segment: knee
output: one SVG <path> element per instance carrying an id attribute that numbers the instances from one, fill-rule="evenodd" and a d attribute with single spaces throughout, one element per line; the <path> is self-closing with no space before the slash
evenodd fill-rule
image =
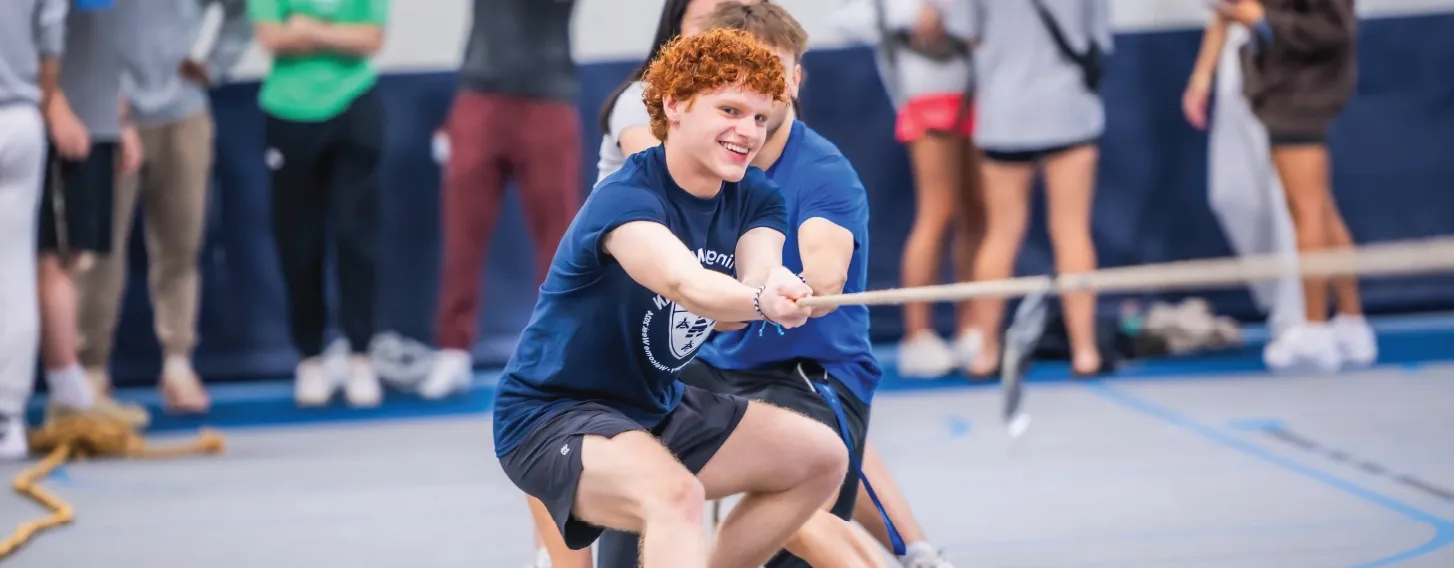
<path id="1" fill-rule="evenodd" d="M 831 494 L 841 486 L 847 474 L 849 463 L 848 449 L 842 439 L 825 425 L 813 423 L 804 437 L 807 442 L 794 459 L 801 464 L 802 472 L 808 482 L 825 488 L 825 494 Z"/>
<path id="2" fill-rule="evenodd" d="M 662 475 L 643 486 L 649 496 L 643 500 L 641 508 L 644 519 L 669 519 L 676 523 L 702 524 L 705 507 L 705 489 L 701 482 L 694 476 L 685 470 L 675 473 Z"/>

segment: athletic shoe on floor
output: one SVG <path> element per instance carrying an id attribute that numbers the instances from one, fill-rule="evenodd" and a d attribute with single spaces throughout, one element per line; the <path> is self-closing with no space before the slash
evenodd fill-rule
<path id="1" fill-rule="evenodd" d="M 1376 334 L 1363 316 L 1343 315 L 1338 315 L 1331 320 L 1330 325 L 1343 361 L 1346 366 L 1359 367 L 1365 367 L 1374 364 L 1378 357 L 1378 348 Z"/>
<path id="2" fill-rule="evenodd" d="M 21 417 L 0 415 L 0 461 L 16 461 L 25 459 L 28 455 L 28 443 L 26 437 L 26 426 Z"/>
<path id="3" fill-rule="evenodd" d="M 925 543 L 917 543 L 908 548 L 906 555 L 900 558 L 900 563 L 903 568 L 954 568 L 952 564 L 942 556 L 942 552 Z"/>
<path id="4" fill-rule="evenodd" d="M 1264 351 L 1264 362 L 1272 371 L 1281 373 L 1290 372 L 1330 373 L 1338 371 L 1342 365 L 1342 359 L 1337 338 L 1329 325 L 1303 324 L 1288 329 L 1267 345 Z"/>
<path id="5" fill-rule="evenodd" d="M 295 387 L 295 403 L 301 407 L 315 407 L 327 405 L 335 391 L 340 386 L 336 375 L 326 368 L 322 357 L 310 357 L 299 363 L 296 370 Z"/>
<path id="6" fill-rule="evenodd" d="M 420 384 L 417 390 L 421 397 L 430 400 L 437 400 L 468 389 L 472 373 L 472 359 L 469 352 L 456 349 L 446 349 L 435 352 L 430 373 Z"/>
<path id="7" fill-rule="evenodd" d="M 927 379 L 940 378 L 950 374 L 956 365 L 955 353 L 946 342 L 935 333 L 926 331 L 917 333 L 899 343 L 897 358 L 897 366 L 900 377 L 915 379 Z"/>
<path id="8" fill-rule="evenodd" d="M 382 401 L 382 385 L 373 367 L 371 358 L 366 355 L 356 354 L 349 356 L 347 374 L 344 380 L 344 395 L 349 406 L 357 408 L 378 407 Z"/>
<path id="9" fill-rule="evenodd" d="M 960 370 L 967 376 L 972 375 L 973 366 L 984 348 L 984 336 L 979 330 L 968 330 L 958 334 L 952 345 L 952 349 Z"/>

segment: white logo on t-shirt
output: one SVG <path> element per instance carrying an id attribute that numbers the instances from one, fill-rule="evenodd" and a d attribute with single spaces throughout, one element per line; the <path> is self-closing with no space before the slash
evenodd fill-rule
<path id="1" fill-rule="evenodd" d="M 690 362 L 701 345 L 708 339 L 716 321 L 693 313 L 663 296 L 657 295 L 652 298 L 652 304 L 643 317 L 641 328 L 641 340 L 644 352 L 652 366 L 660 371 L 677 372 Z M 730 270 L 734 262 L 733 255 L 702 249 L 696 251 L 700 262 L 708 266 L 719 266 Z M 660 345 L 653 345 L 653 338 L 666 343 L 666 350 L 659 350 Z M 663 335 L 663 325 L 668 326 Z M 663 357 L 669 354 L 670 358 Z"/>

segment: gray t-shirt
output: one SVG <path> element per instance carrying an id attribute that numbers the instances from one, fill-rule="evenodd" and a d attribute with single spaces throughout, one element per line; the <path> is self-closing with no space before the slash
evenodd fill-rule
<path id="1" fill-rule="evenodd" d="M 73 111 L 88 131 L 93 140 L 112 141 L 120 138 L 120 99 L 122 87 L 123 62 L 117 13 L 115 9 L 91 10 L 73 10 L 68 14 L 64 54 L 61 62 L 60 85 Z"/>
<path id="2" fill-rule="evenodd" d="M 643 100 L 645 83 L 639 81 L 631 84 L 614 103 L 608 119 L 608 129 L 603 135 L 599 152 L 597 185 L 606 177 L 614 173 L 622 167 L 626 158 L 619 144 L 620 133 L 632 126 L 650 126 L 650 116 Z"/>
<path id="3" fill-rule="evenodd" d="M 973 28 L 981 43 L 975 53 L 977 117 L 975 139 L 982 148 L 1001 151 L 1027 151 L 1088 140 L 1100 136 L 1104 128 L 1104 110 L 1099 96 L 1085 89 L 1080 68 L 1063 56 L 1029 0 L 1009 1 L 975 0 Z M 1041 0 L 1058 24 L 1071 48 L 1082 53 L 1092 40 L 1097 42 L 1104 53 L 1110 53 L 1112 45 L 1108 0 Z"/>

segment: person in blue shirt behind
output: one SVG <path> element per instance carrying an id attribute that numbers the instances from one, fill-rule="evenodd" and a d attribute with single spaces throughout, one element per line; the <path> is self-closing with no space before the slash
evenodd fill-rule
<path id="1" fill-rule="evenodd" d="M 677 377 L 719 321 L 769 321 L 788 329 L 803 326 L 813 311 L 795 303 L 812 291 L 781 263 L 787 221 L 782 195 L 761 170 L 748 166 L 766 139 L 766 120 L 786 91 L 784 71 L 775 54 L 742 31 L 718 30 L 675 40 L 660 52 L 647 71 L 645 96 L 661 146 L 633 155 L 619 172 L 602 181 L 585 202 L 554 256 L 530 321 L 500 380 L 494 411 L 494 448 L 506 475 L 516 486 L 545 505 L 569 549 L 585 549 L 607 528 L 641 533 L 645 567 L 761 566 L 837 490 L 847 469 L 847 453 L 834 431 L 812 419 L 762 403 L 683 385 Z M 704 523 L 704 500 L 743 494 L 737 510 L 720 528 L 709 552 Z"/>
<path id="2" fill-rule="evenodd" d="M 883 463 L 866 442 L 871 400 L 883 374 L 869 342 L 867 306 L 848 305 L 820 312 L 803 327 L 783 335 L 757 326 L 714 334 L 682 374 L 683 383 L 714 392 L 738 395 L 796 411 L 847 433 L 853 462 L 863 461 L 863 472 L 849 470 L 837 495 L 797 533 L 766 568 L 803 568 L 809 566 L 883 567 L 883 554 L 873 542 L 858 539 L 846 521 L 857 520 L 887 548 L 895 548 L 885 517 L 894 525 L 901 546 L 900 565 L 913 568 L 951 568 L 950 564 L 926 538 Z M 781 102 L 769 120 L 767 142 L 754 160 L 780 188 L 787 205 L 789 230 L 783 255 L 785 266 L 799 272 L 817 295 L 865 291 L 867 284 L 869 207 L 867 193 L 853 166 L 835 145 L 798 120 L 793 105 Z M 800 61 L 807 48 L 807 33 L 784 7 L 764 2 L 723 2 L 698 22 L 704 30 L 724 28 L 745 30 L 776 51 L 788 70 L 788 93 L 796 98 L 801 78 Z M 600 540 L 598 568 L 631 568 L 637 565 L 636 535 L 609 530 Z M 835 409 L 818 391 L 828 387 L 842 412 L 842 425 Z M 860 487 L 861 476 L 882 500 L 883 510 Z M 719 321 L 718 329 L 741 326 Z"/>

